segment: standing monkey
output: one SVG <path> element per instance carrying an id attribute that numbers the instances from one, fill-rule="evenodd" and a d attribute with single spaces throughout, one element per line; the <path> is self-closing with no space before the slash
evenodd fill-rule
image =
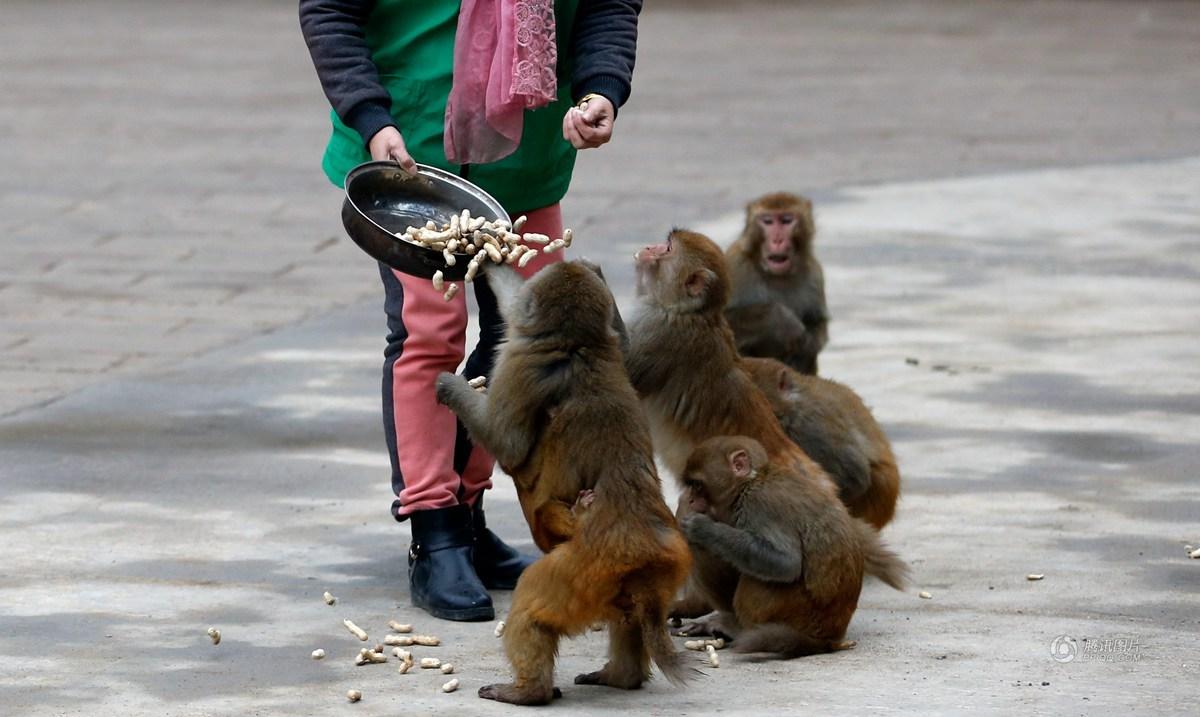
<path id="1" fill-rule="evenodd" d="M 577 676 L 575 683 L 635 689 L 648 679 L 652 660 L 672 682 L 681 683 L 690 675 L 666 630 L 667 609 L 691 567 L 688 546 L 662 496 L 646 420 L 625 372 L 612 295 L 596 270 L 577 261 L 549 266 L 523 285 L 501 266 L 489 270 L 508 329 L 487 394 L 476 393 L 462 376 L 444 373 L 437 380 L 437 400 L 452 409 L 470 432 L 514 479 L 521 504 L 539 546 L 549 552 L 524 571 L 516 586 L 504 636 L 505 651 L 514 671 L 514 682 L 481 687 L 479 697 L 517 704 L 546 704 L 554 698 L 553 674 L 559 638 L 584 632 L 598 620 L 609 624 L 609 660 L 601 670 Z"/>
<path id="2" fill-rule="evenodd" d="M 903 589 L 908 567 L 879 541 L 878 534 L 862 521 L 852 518 L 836 497 L 834 487 L 827 481 L 812 481 L 789 464 L 772 462 L 760 442 L 743 436 L 725 436 L 704 441 L 690 456 L 683 476 L 684 496 L 692 512 L 681 522 L 689 543 L 731 566 L 739 574 L 730 595 L 721 596 L 731 604 L 734 623 L 734 649 L 739 652 L 770 652 L 792 657 L 854 647 L 854 642 L 844 642 L 845 631 L 857 607 L 864 572 L 874 574 L 896 589 Z"/>
<path id="3" fill-rule="evenodd" d="M 786 434 L 828 473 L 838 487 L 838 494 L 852 516 L 862 519 L 881 530 L 893 518 L 900 489 L 900 476 L 896 460 L 887 437 L 859 396 L 848 387 L 824 378 L 803 375 L 774 359 L 745 358 L 741 364 L 768 399 Z"/>
<path id="4" fill-rule="evenodd" d="M 731 273 L 732 293 L 725 313 L 734 333 L 739 352 L 748 356 L 776 358 L 804 374 L 817 374 L 817 356 L 827 342 L 829 314 L 826 304 L 822 267 L 813 254 L 814 226 L 811 203 L 806 197 L 780 192 L 763 196 L 747 204 L 745 225 L 740 236 L 725 252 Z"/>

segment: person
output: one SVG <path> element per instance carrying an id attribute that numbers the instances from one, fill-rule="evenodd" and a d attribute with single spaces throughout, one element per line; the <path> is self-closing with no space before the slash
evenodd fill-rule
<path id="1" fill-rule="evenodd" d="M 569 187 L 577 149 L 598 147 L 610 141 L 619 107 L 629 98 L 642 0 L 461 0 L 299 0 L 300 26 L 331 109 L 332 131 L 321 166 L 337 187 L 351 168 L 370 159 L 396 161 L 404 171 L 415 172 L 417 162 L 458 173 L 494 196 L 512 217 L 528 216 L 523 231 L 562 236 L 560 201 Z M 456 371 L 464 356 L 467 313 L 464 292 L 447 303 L 428 281 L 380 265 L 388 333 L 383 374 L 383 423 L 391 460 L 394 518 L 410 521 L 412 538 L 408 559 L 411 602 L 440 619 L 491 620 L 495 615 L 488 589 L 511 589 L 531 559 L 518 553 L 487 528 L 482 493 L 491 486 L 492 456 L 471 442 L 453 414 L 435 402 L 434 381 L 439 372 Z M 488 376 L 503 328 L 485 273 L 472 283 L 481 326 L 476 348 L 465 361 L 465 376 Z M 540 255 L 521 271 L 528 276 L 563 254 Z"/>

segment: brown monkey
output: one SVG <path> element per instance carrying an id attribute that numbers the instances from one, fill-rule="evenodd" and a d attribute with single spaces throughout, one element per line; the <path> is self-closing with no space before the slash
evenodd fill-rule
<path id="1" fill-rule="evenodd" d="M 903 589 L 908 567 L 881 543 L 877 533 L 865 523 L 850 516 L 829 482 L 812 480 L 789 465 L 772 462 L 762 445 L 749 437 L 715 437 L 699 445 L 689 458 L 683 477 L 686 500 L 692 512 L 681 522 L 689 543 L 731 566 L 739 574 L 731 594 L 723 597 L 730 604 L 737 629 L 733 648 L 740 652 L 770 652 L 792 657 L 854 647 L 843 639 L 856 608 L 865 570 L 896 588 Z"/>
<path id="2" fill-rule="evenodd" d="M 479 697 L 519 704 L 546 704 L 554 697 L 554 662 L 560 636 L 579 634 L 598 621 L 609 624 L 610 658 L 602 670 L 577 676 L 576 683 L 635 689 L 649 677 L 652 659 L 672 682 L 683 682 L 689 675 L 666 630 L 667 607 L 689 571 L 690 557 L 686 542 L 663 499 L 653 457 L 648 425 L 623 368 L 619 336 L 613 328 L 615 305 L 606 285 L 595 271 L 577 262 L 549 266 L 514 291 L 513 275 L 496 266 L 488 272 L 507 324 L 507 341 L 501 346 L 487 395 L 474 392 L 463 377 L 443 373 L 437 381 L 438 399 L 457 414 L 474 439 L 490 451 L 515 481 L 524 512 L 539 545 L 550 552 L 524 571 L 516 587 L 504 637 L 505 651 L 516 675 L 513 683 L 481 687 Z"/>
<path id="3" fill-rule="evenodd" d="M 827 473 L 786 436 L 767 399 L 744 370 L 729 327 L 722 314 L 729 290 L 728 270 L 722 252 L 707 236 L 675 229 L 664 244 L 646 247 L 637 254 L 639 312 L 630 325 L 630 347 L 626 362 L 629 375 L 646 408 L 657 449 L 665 465 L 678 481 L 695 446 L 711 437 L 740 434 L 753 437 L 763 445 L 772 464 L 792 467 L 805 481 L 832 484 Z M 736 579 L 736 571 L 702 551 L 693 551 L 694 567 L 687 596 L 672 608 L 673 616 L 694 617 L 716 607 L 726 612 L 729 608 L 717 598 L 733 592 L 726 585 Z M 682 500 L 676 515 L 682 520 L 690 511 Z"/>
<path id="4" fill-rule="evenodd" d="M 826 304 L 822 267 L 813 254 L 812 245 L 815 232 L 811 202 L 804 197 L 782 192 L 759 197 L 747 205 L 745 225 L 740 236 L 729 248 L 726 254 L 731 273 L 732 291 L 726 314 L 735 336 L 739 352 L 748 356 L 777 358 L 804 374 L 817 374 L 817 356 L 828 340 L 827 324 L 830 319 Z"/>
<path id="5" fill-rule="evenodd" d="M 745 358 L 742 365 L 768 399 L 786 434 L 828 473 L 838 487 L 839 496 L 852 516 L 862 519 L 881 530 L 893 517 L 900 490 L 900 474 L 890 443 L 868 408 L 853 390 L 837 382 L 813 376 L 806 376 L 773 359 Z"/>

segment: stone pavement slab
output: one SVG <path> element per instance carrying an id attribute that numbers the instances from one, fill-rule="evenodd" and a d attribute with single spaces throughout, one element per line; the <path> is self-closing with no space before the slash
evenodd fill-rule
<path id="1" fill-rule="evenodd" d="M 869 582 L 850 630 L 856 650 L 786 662 L 763 662 L 724 653 L 721 665 L 681 692 L 658 680 L 633 693 L 571 686 L 571 676 L 600 664 L 605 649 L 600 633 L 562 643 L 558 680 L 566 695 L 553 709 L 595 714 L 916 713 L 1189 714 L 1200 669 L 1200 562 L 1186 558 L 1184 543 L 1200 544 L 1196 437 L 1200 428 L 1200 332 L 1193 315 L 1200 298 L 1200 258 L 1188 239 L 1200 231 L 1200 158 L 844 188 L 818 205 L 819 239 L 835 321 L 822 369 L 861 392 L 895 442 L 906 485 L 898 518 L 884 535 L 913 565 L 917 585 L 906 595 Z M 389 495 L 376 396 L 381 343 L 377 305 L 364 302 L 162 369 L 97 384 L 44 408 L 0 420 L 0 545 L 0 701 L 21 715 L 515 714 L 521 710 L 478 700 L 475 690 L 506 675 L 492 625 L 434 621 L 408 606 L 403 570 L 408 530 L 388 519 Z M 463 687 L 446 696 L 441 673 L 399 676 L 392 665 L 353 667 L 360 644 L 340 624 L 348 616 L 378 638 L 391 618 L 441 636 L 444 646 L 422 652 L 455 661 Z M 498 474 L 488 513 L 504 537 L 531 549 L 509 480 Z M 583 245 L 603 264 L 626 312 L 631 309 L 632 270 L 626 249 Z M 737 227 L 733 214 L 700 227 L 723 239 Z M 221 646 L 213 647 L 203 632 L 211 625 L 223 630 Z M 349 687 L 365 692 L 361 704 L 344 702 Z M 340 597 L 335 608 L 321 602 L 325 589 Z M 308 658 L 319 647 L 329 654 L 321 663 Z"/>
<path id="2" fill-rule="evenodd" d="M 6 0 L 0 11 L 0 272 L 0 416 L 44 405 L 89 384 L 155 368 L 378 295 L 376 274 L 340 234 L 337 193 L 319 172 L 318 157 L 328 131 L 325 105 L 298 29 L 295 2 L 109 2 Z M 615 142 L 601 152 L 583 153 L 566 209 L 567 222 L 596 243 L 631 245 L 667 226 L 714 219 L 761 192 L 783 187 L 820 192 L 852 183 L 958 175 L 1026 167 L 1188 155 L 1200 151 L 1200 5 L 1176 2 L 834 2 L 655 0 L 644 11 L 634 98 L 622 111 Z M 62 339 L 82 332 L 107 337 L 102 357 L 59 354 Z M 100 326 L 76 325 L 80 316 L 105 318 Z M 120 346 L 123 331 L 148 339 Z"/>

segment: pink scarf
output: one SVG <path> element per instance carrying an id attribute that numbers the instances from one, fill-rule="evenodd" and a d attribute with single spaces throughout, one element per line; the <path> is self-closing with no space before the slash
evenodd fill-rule
<path id="1" fill-rule="evenodd" d="M 553 0 L 462 0 L 454 49 L 453 82 L 446 109 L 444 144 L 447 159 L 456 164 L 478 164 L 492 162 L 511 154 L 518 146 L 522 135 L 524 110 L 545 106 L 557 98 L 555 25 Z"/>

